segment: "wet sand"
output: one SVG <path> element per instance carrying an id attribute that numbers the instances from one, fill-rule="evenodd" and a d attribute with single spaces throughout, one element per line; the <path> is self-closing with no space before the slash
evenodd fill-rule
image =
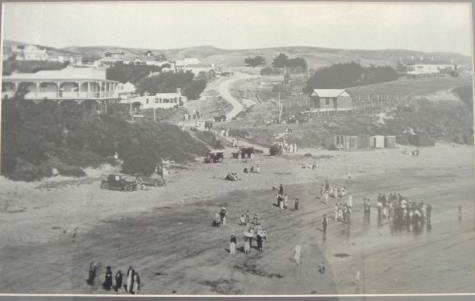
<path id="1" fill-rule="evenodd" d="M 0 180 L 0 228 L 0 261 L 2 265 L 0 288 L 1 292 L 62 293 L 106 293 L 100 286 L 104 276 L 101 272 L 95 288 L 86 284 L 88 264 L 92 261 L 99 261 L 103 267 L 111 264 L 114 274 L 117 269 L 124 271 L 132 264 L 141 275 L 144 294 L 282 294 L 411 293 L 475 292 L 475 231 L 473 197 L 474 193 L 472 147 L 443 145 L 421 150 L 421 157 L 417 158 L 402 154 L 402 149 L 367 152 L 335 152 L 303 150 L 301 154 L 275 158 L 260 155 L 255 158 L 261 164 L 262 174 L 241 174 L 242 182 L 227 182 L 222 179 L 227 171 L 241 171 L 252 164 L 229 159 L 221 164 L 192 163 L 188 170 L 175 171 L 167 187 L 129 193 L 101 190 L 97 179 L 93 176 L 82 180 L 56 179 L 56 183 L 18 183 Z M 394 191 L 433 205 L 432 229 L 417 235 L 410 233 L 390 234 L 387 224 L 377 228 L 374 209 L 370 226 L 363 225 L 362 198 L 368 196 L 374 201 L 378 193 Z M 316 198 L 324 178 L 338 184 L 345 184 L 353 195 L 354 209 L 350 232 L 344 224 L 330 221 L 326 242 L 322 241 L 321 216 L 333 213 L 334 200 L 327 207 Z M 239 249 L 245 227 L 238 226 L 239 216 L 247 210 L 258 213 L 269 236 L 262 255 L 255 249 L 247 256 L 239 250 L 233 258 L 227 252 L 230 233 L 237 233 Z M 283 183 L 292 206 L 294 198 L 300 198 L 300 210 L 281 210 L 273 205 L 275 193 L 270 187 Z M 218 229 L 210 225 L 214 214 L 223 204 L 229 208 L 228 224 Z M 302 266 L 301 270 L 290 260 L 296 244 L 302 245 Z M 302 164 L 315 161 L 321 166 L 316 170 L 302 169 Z M 463 220 L 458 222 L 456 208 L 463 205 Z M 357 270 L 362 274 L 359 289 L 354 281 Z M 327 268 L 324 274 L 318 273 L 318 264 L 324 262 Z M 305 158 L 302 153 L 314 152 L 313 159 Z M 328 154 L 331 158 L 316 157 Z"/>

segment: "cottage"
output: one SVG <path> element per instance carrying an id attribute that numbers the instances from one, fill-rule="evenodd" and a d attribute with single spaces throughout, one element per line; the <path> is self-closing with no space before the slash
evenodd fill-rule
<path id="1" fill-rule="evenodd" d="M 16 60 L 35 61 L 44 61 L 48 60 L 48 55 L 46 51 L 46 49 L 41 49 L 38 47 L 34 45 L 17 45 L 12 47 L 12 51 L 16 56 Z"/>
<path id="2" fill-rule="evenodd" d="M 125 59 L 125 53 L 122 51 L 106 51 L 105 53 L 104 51 L 101 61 L 104 64 L 110 64 L 119 62 L 123 62 Z"/>
<path id="3" fill-rule="evenodd" d="M 446 75 L 457 76 L 458 70 L 458 66 L 451 62 L 438 61 L 433 58 L 435 57 L 427 58 L 421 56 L 418 60 L 413 57 L 410 59 L 400 60 L 398 64 L 397 68 L 400 73 L 405 74 L 410 78 L 427 77 L 435 77 L 442 76 Z"/>
<path id="4" fill-rule="evenodd" d="M 352 97 L 343 89 L 314 89 L 310 96 L 311 102 L 310 102 L 313 107 L 313 111 L 320 112 L 334 112 L 332 113 L 349 111 L 353 110 Z"/>
<path id="5" fill-rule="evenodd" d="M 145 95 L 121 100 L 121 103 L 125 103 L 130 104 L 134 110 L 151 109 L 168 109 L 180 106 L 183 106 L 186 101 L 186 97 L 182 96 L 180 89 L 177 89 L 177 92 L 173 93 L 157 93 L 153 95 Z"/>

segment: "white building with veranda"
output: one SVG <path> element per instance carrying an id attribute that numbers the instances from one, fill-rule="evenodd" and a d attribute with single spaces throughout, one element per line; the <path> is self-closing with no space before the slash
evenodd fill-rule
<path id="1" fill-rule="evenodd" d="M 119 102 L 116 90 L 118 82 L 106 79 L 106 73 L 104 69 L 68 67 L 60 70 L 44 70 L 33 73 L 13 73 L 2 77 L 2 99 L 13 97 L 18 91 L 22 90 L 24 94 L 23 99 L 37 101 L 50 100 L 58 102 L 69 101 L 73 101 L 81 104 L 85 103 L 88 108 L 95 109 L 103 111 L 107 104 Z"/>

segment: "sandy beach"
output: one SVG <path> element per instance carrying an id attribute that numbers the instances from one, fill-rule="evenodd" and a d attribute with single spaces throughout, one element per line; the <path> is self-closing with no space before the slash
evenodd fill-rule
<path id="1" fill-rule="evenodd" d="M 141 274 L 144 294 L 283 294 L 416 293 L 474 292 L 475 250 L 473 160 L 473 147 L 443 144 L 421 150 L 421 156 L 416 158 L 403 153 L 403 148 L 353 152 L 335 152 L 311 149 L 280 157 L 257 155 L 248 162 L 229 158 L 231 150 L 227 150 L 224 163 L 206 164 L 199 162 L 192 163 L 185 169 L 172 170 L 167 186 L 128 193 L 100 189 L 100 174 L 107 170 L 90 172 L 88 178 L 55 178 L 33 183 L 14 182 L 1 178 L 0 210 L 0 261 L 2 265 L 0 287 L 3 292 L 31 292 L 107 293 L 100 287 L 103 276 L 101 272 L 94 288 L 86 284 L 88 266 L 91 261 L 101 262 L 102 272 L 107 264 L 124 272 L 130 264 Z M 434 208 L 432 228 L 416 235 L 410 232 L 391 235 L 387 224 L 377 228 L 374 209 L 370 226 L 363 224 L 362 199 L 369 196 L 374 203 L 378 192 L 398 192 L 416 200 L 423 200 Z M 354 209 L 351 228 L 330 219 L 326 242 L 322 241 L 321 221 L 323 214 L 332 214 L 335 200 L 326 205 L 317 198 L 320 187 L 326 178 L 332 183 L 345 185 L 354 198 Z M 247 256 L 240 251 L 233 257 L 228 254 L 229 236 L 234 232 L 238 238 L 238 249 L 242 246 L 244 227 L 238 225 L 239 217 L 247 209 L 258 214 L 269 236 L 262 255 L 255 249 Z M 300 210 L 281 210 L 273 205 L 276 192 L 271 188 L 282 183 L 291 202 L 298 197 L 301 203 Z M 211 226 L 212 218 L 222 205 L 230 211 L 227 225 L 217 228 Z M 295 245 L 301 245 L 303 265 L 299 270 L 290 258 Z M 259 162 L 262 174 L 243 174 L 242 169 Z M 223 181 L 225 174 L 231 171 L 238 172 L 243 180 L 236 182 Z M 457 216 L 457 206 L 463 206 L 463 219 L 459 223 Z M 302 167 L 314 162 L 318 163 L 316 170 Z M 327 269 L 323 275 L 317 268 L 322 262 Z M 359 286 L 354 280 L 358 270 L 361 276 Z"/>

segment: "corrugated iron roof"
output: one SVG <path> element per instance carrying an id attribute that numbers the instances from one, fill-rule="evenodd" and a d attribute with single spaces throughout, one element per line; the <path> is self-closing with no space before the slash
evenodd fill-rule
<path id="1" fill-rule="evenodd" d="M 324 97 L 338 97 L 345 93 L 348 95 L 348 93 L 346 93 L 345 89 L 314 89 L 311 95 L 313 96 Z"/>
<path id="2" fill-rule="evenodd" d="M 42 70 L 35 73 L 17 73 L 15 72 L 7 76 L 3 76 L 3 80 L 106 80 L 106 71 L 102 69 L 90 68 L 80 68 L 69 67 L 59 70 Z"/>

